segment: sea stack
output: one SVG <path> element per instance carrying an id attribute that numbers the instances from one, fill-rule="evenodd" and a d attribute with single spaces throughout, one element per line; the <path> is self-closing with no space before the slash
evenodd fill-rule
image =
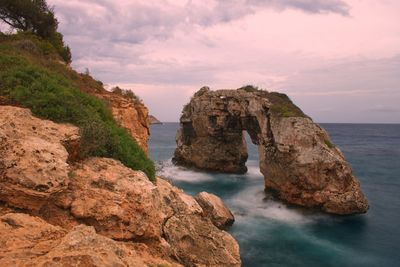
<path id="1" fill-rule="evenodd" d="M 220 90 L 212 91 L 207 87 L 201 88 L 184 108 L 180 120 L 181 125 L 176 138 L 177 146 L 173 160 L 174 164 L 206 170 L 229 173 L 245 173 L 247 169 L 245 165 L 248 156 L 243 131 L 247 131 L 251 138 L 252 142 L 258 146 L 260 161 L 260 169 L 265 179 L 265 189 L 276 193 L 277 197 L 291 204 L 312 208 L 316 208 L 328 213 L 344 215 L 361 213 L 365 213 L 369 206 L 366 198 L 361 191 L 359 183 L 352 173 L 352 169 L 339 149 L 333 144 L 327 132 L 306 115 L 284 94 L 259 90 L 251 86 L 247 86 L 236 90 Z"/>

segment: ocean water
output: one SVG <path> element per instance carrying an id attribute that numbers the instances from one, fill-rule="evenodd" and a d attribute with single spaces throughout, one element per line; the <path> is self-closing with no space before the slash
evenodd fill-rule
<path id="1" fill-rule="evenodd" d="M 352 166 L 354 173 L 361 183 L 362 189 L 371 203 L 368 214 L 342 217 L 313 212 L 299 208 L 289 207 L 278 201 L 268 198 L 263 191 L 263 177 L 259 171 L 258 154 L 255 146 L 248 141 L 249 159 L 247 163 L 249 171 L 244 175 L 233 175 L 198 172 L 175 166 L 170 162 L 175 149 L 175 136 L 179 123 L 167 123 L 162 125 L 153 125 L 151 130 L 150 155 L 157 162 L 158 174 L 171 179 L 174 184 L 182 188 L 191 195 L 203 191 L 214 193 L 222 198 L 235 215 L 236 222 L 228 231 L 239 241 L 243 266 L 327 266 L 377 266 L 381 267 L 400 266 L 400 125 L 368 124 L 321 124 L 329 133 L 334 142 L 342 151 Z"/>

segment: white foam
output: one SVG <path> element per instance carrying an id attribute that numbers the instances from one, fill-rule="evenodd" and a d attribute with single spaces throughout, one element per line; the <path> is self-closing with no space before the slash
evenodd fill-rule
<path id="1" fill-rule="evenodd" d="M 161 176 L 174 181 L 182 181 L 192 183 L 200 183 L 205 181 L 209 181 L 214 179 L 212 175 L 207 173 L 199 172 L 187 169 L 186 168 L 177 166 L 172 163 L 171 159 L 157 164 L 157 175 Z"/>
<path id="2" fill-rule="evenodd" d="M 253 218 L 262 217 L 280 221 L 288 223 L 305 223 L 313 221 L 311 217 L 305 216 L 298 211 L 289 208 L 284 204 L 280 202 L 268 199 L 269 200 L 265 200 L 265 194 L 262 190 L 262 186 L 257 185 L 248 188 L 240 192 L 231 198 L 229 201 L 232 205 L 237 210 L 238 220 L 240 216 L 241 217 L 246 220 L 249 217 L 255 217 Z"/>
<path id="3" fill-rule="evenodd" d="M 263 176 L 258 166 L 247 166 L 248 170 L 246 174 L 245 175 L 246 178 L 255 179 L 259 179 L 259 178 L 263 179 Z"/>

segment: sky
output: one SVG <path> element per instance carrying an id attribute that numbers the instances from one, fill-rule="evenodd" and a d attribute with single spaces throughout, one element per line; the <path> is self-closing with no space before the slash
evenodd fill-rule
<path id="1" fill-rule="evenodd" d="M 73 67 L 82 73 L 87 67 L 93 77 L 109 85 L 131 89 L 142 98 L 152 114 L 162 121 L 178 121 L 183 106 L 197 90 L 206 85 L 213 89 L 229 89 L 251 84 L 267 90 L 286 93 L 302 109 L 317 122 L 400 123 L 400 1 L 396 0 L 118 0 L 47 0 L 53 6 L 60 23 L 59 28 L 73 52 Z"/>

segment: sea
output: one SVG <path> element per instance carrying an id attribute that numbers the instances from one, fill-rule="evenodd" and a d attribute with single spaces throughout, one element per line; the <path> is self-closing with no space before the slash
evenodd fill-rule
<path id="1" fill-rule="evenodd" d="M 175 138 L 176 132 L 179 127 L 179 123 L 165 123 L 161 125 L 152 125 L 149 145 L 150 155 L 157 165 L 158 175 L 165 177 L 189 194 L 194 195 L 203 190 L 220 196 L 234 214 L 236 220 L 233 226 L 227 230 L 239 243 L 243 266 L 255 267 L 260 266 L 288 266 L 327 267 L 332 266 L 392 267 L 400 267 L 400 124 L 321 124 L 329 133 L 334 143 L 341 149 L 361 184 L 362 190 L 369 200 L 370 208 L 367 214 L 348 216 L 334 216 L 287 205 L 277 200 L 272 199 L 264 193 L 263 177 L 259 170 L 258 152 L 247 136 L 249 158 L 247 162 L 248 171 L 245 175 L 221 174 L 195 171 L 174 165 L 170 162 L 176 147 Z"/>

